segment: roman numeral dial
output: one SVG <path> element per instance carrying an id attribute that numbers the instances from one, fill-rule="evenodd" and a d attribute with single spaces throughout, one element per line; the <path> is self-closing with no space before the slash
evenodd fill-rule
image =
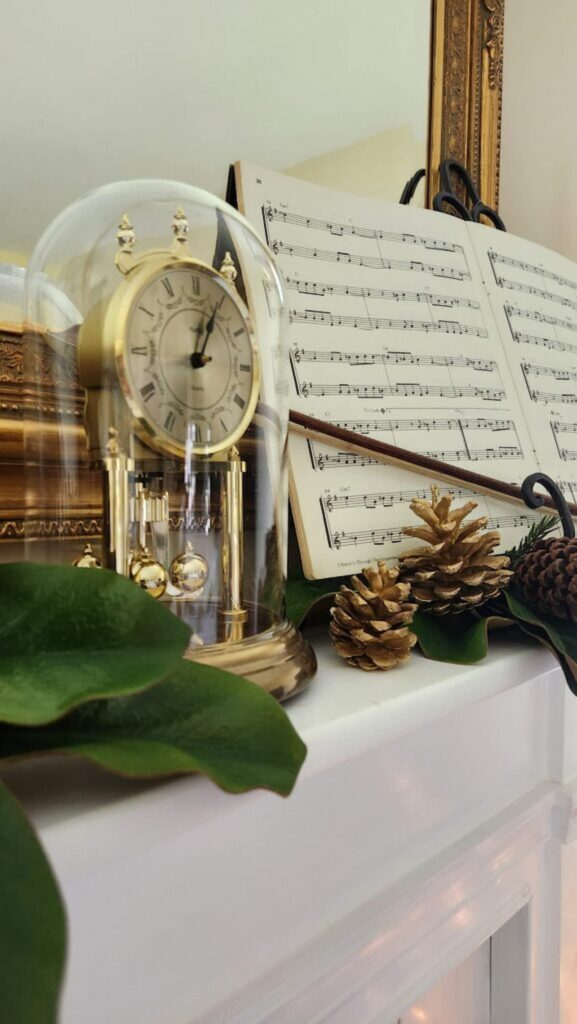
<path id="1" fill-rule="evenodd" d="M 139 273 L 140 286 L 128 316 L 123 348 L 118 358 L 125 394 L 142 439 L 154 449 L 182 455 L 189 451 L 208 455 L 225 449 L 239 440 L 251 421 L 258 397 L 259 370 L 257 353 L 247 312 L 237 295 L 217 273 L 191 259 L 161 265 L 156 260 L 147 275 L 145 267 Z"/>

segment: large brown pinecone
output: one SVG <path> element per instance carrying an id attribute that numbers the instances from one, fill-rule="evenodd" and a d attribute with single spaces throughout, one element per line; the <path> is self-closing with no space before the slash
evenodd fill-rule
<path id="1" fill-rule="evenodd" d="M 515 569 L 514 581 L 527 603 L 544 613 L 577 622 L 577 538 L 557 537 L 548 537 L 538 541 L 530 552 L 521 558 Z"/>
<path id="2" fill-rule="evenodd" d="M 409 602 L 410 586 L 406 583 L 398 582 L 399 570 L 395 568 L 389 569 L 383 560 L 376 565 L 365 568 L 362 577 L 352 576 L 349 586 L 343 585 L 335 596 L 335 604 L 331 609 L 330 637 L 337 652 L 351 664 L 366 670 L 389 669 L 407 660 L 417 638 L 408 628 L 417 606 Z"/>
<path id="3" fill-rule="evenodd" d="M 464 524 L 465 518 L 478 506 L 473 500 L 451 511 L 452 495 L 440 496 L 438 487 L 432 486 L 432 501 L 413 500 L 410 507 L 415 514 L 424 521 L 425 526 L 404 528 L 404 534 L 425 540 L 428 545 L 409 550 L 401 555 L 399 561 L 402 579 L 410 583 L 412 596 L 425 611 L 440 614 L 457 614 L 467 609 L 475 608 L 497 595 L 507 584 L 512 574 L 509 568 L 509 557 L 502 555 L 494 555 L 493 551 L 500 541 L 499 531 L 486 531 L 487 517 L 480 517 Z"/>

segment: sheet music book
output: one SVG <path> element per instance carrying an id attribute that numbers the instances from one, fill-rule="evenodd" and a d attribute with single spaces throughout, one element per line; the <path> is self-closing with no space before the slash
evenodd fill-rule
<path id="1" fill-rule="evenodd" d="M 240 162 L 234 169 L 239 207 L 273 251 L 283 280 L 288 318 L 289 406 L 351 430 L 515 484 L 539 468 L 558 481 L 569 499 L 577 502 L 577 265 L 549 250 L 496 230 L 434 212 L 341 193 Z M 424 476 L 300 437 L 289 437 L 290 494 L 305 574 L 312 579 L 357 572 L 373 558 L 393 558 L 415 542 L 402 536 L 402 527 L 414 520 L 408 505 L 413 496 L 430 496 Z M 535 514 L 481 495 L 476 499 L 507 548 L 526 532 Z M 441 485 L 461 498 L 472 492 Z"/>

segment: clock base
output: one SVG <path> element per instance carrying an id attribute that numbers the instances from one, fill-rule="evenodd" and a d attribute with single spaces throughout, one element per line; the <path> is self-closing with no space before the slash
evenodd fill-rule
<path id="1" fill-rule="evenodd" d="M 316 671 L 317 663 L 313 649 L 292 623 L 286 620 L 263 632 L 229 644 L 215 644 L 202 647 L 191 647 L 185 655 L 188 659 L 208 664 L 250 679 L 278 700 L 282 701 L 304 689 Z"/>

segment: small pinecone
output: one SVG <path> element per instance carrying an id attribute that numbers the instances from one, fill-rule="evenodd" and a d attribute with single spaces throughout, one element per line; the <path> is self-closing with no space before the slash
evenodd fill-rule
<path id="1" fill-rule="evenodd" d="M 513 581 L 529 605 L 547 614 L 577 622 L 577 538 L 557 537 L 548 537 L 538 541 L 530 552 L 522 557 L 516 567 Z"/>
<path id="2" fill-rule="evenodd" d="M 336 651 L 351 664 L 366 670 L 389 669 L 407 660 L 417 638 L 406 626 L 412 622 L 416 606 L 406 601 L 410 595 L 410 586 L 406 583 L 397 582 L 399 572 L 397 568 L 389 569 L 383 560 L 376 565 L 365 568 L 362 577 L 352 576 L 349 586 L 342 586 L 335 596 L 335 606 L 331 608 L 330 636 Z"/>
<path id="3" fill-rule="evenodd" d="M 507 556 L 491 553 L 500 541 L 499 531 L 486 531 L 487 517 L 481 517 L 463 524 L 464 519 L 478 506 L 473 500 L 451 511 L 452 495 L 440 497 L 438 488 L 433 486 L 431 502 L 416 499 L 411 502 L 411 509 L 427 525 L 404 528 L 404 534 L 426 540 L 427 546 L 412 549 L 402 554 L 399 560 L 402 579 L 410 583 L 412 596 L 425 611 L 440 614 L 457 614 L 467 609 L 475 608 L 497 595 L 508 583 L 512 573 L 508 568 L 510 561 Z"/>

